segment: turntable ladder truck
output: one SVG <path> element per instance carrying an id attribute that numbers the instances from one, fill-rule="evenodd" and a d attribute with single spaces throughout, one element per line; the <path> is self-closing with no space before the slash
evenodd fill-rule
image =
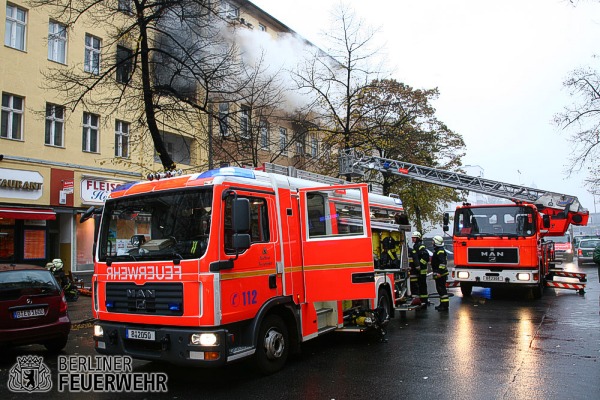
<path id="1" fill-rule="evenodd" d="M 585 291 L 586 274 L 567 271 L 556 267 L 552 237 L 564 235 L 570 224 L 586 226 L 590 213 L 579 204 L 578 197 L 481 178 L 406 162 L 358 153 L 352 149 L 342 152 L 340 159 L 340 175 L 362 176 L 368 171 L 375 171 L 402 176 L 420 181 L 461 190 L 466 190 L 511 200 L 511 203 L 474 205 L 468 203 L 458 206 L 455 212 L 453 236 L 454 265 L 449 286 L 459 285 L 464 296 L 470 296 L 473 286 L 494 288 L 511 286 L 531 289 L 534 298 L 541 297 L 544 286 L 576 290 L 581 294 Z M 449 214 L 444 214 L 444 231 L 448 230 Z"/>

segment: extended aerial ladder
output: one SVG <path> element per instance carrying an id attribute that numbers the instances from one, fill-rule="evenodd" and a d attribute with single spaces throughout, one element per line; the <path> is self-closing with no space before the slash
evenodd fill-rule
<path id="1" fill-rule="evenodd" d="M 519 202 L 527 202 L 535 205 L 540 213 L 548 216 L 552 222 L 551 227 L 543 236 L 563 236 L 570 224 L 579 225 L 586 225 L 589 218 L 589 211 L 582 207 L 577 197 L 539 189 L 496 181 L 445 170 L 434 168 L 357 152 L 355 149 L 347 149 L 340 152 L 340 175 L 363 176 L 369 171 L 378 171 L 383 173 L 397 175 L 425 182 L 448 187 L 459 190 L 466 190 Z M 551 268 L 545 286 L 578 290 L 582 293 L 585 287 L 586 278 L 585 274 L 564 271 L 561 269 Z M 554 282 L 553 277 L 562 277 L 578 279 L 580 283 L 560 282 Z"/>

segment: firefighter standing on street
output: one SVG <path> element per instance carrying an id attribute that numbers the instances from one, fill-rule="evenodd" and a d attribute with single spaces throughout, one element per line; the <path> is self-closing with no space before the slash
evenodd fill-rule
<path id="1" fill-rule="evenodd" d="M 433 238 L 434 249 L 431 264 L 437 292 L 440 298 L 440 304 L 434 308 L 439 311 L 448 311 L 449 307 L 449 298 L 446 283 L 448 275 L 447 264 L 447 256 L 443 246 L 444 242 L 441 236 L 438 235 Z"/>
<path id="2" fill-rule="evenodd" d="M 419 286 L 418 282 L 419 274 L 420 270 L 417 269 L 418 262 L 416 262 L 417 257 L 414 248 L 414 239 L 413 241 L 413 248 L 409 248 L 409 255 L 410 277 L 409 276 L 410 284 L 410 289 L 411 295 L 413 299 L 419 299 Z"/>
<path id="3" fill-rule="evenodd" d="M 413 265 L 414 265 L 418 275 L 418 288 L 419 298 L 423 307 L 429 306 L 427 285 L 426 279 L 427 277 L 427 266 L 429 259 L 429 254 L 425 246 L 422 241 L 422 236 L 420 232 L 416 231 L 412 234 L 413 249 L 412 251 Z"/>

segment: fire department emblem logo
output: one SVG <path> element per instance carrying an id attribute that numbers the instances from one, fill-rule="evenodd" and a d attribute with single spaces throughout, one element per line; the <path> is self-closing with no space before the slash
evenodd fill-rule
<path id="1" fill-rule="evenodd" d="M 12 392 L 47 392 L 51 390 L 52 384 L 50 369 L 45 365 L 41 356 L 30 355 L 17 357 L 17 361 L 9 371 L 9 378 L 7 386 Z"/>

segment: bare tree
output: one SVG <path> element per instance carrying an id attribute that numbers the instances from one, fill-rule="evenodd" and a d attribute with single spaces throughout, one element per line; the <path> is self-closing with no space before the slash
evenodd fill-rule
<path id="1" fill-rule="evenodd" d="M 298 160 L 293 158 L 291 163 L 289 155 L 303 141 L 307 116 L 299 110 L 290 110 L 286 100 L 287 89 L 282 81 L 287 72 L 281 70 L 270 72 L 264 54 L 253 60 L 252 65 L 244 65 L 244 86 L 238 90 L 235 101 L 228 101 L 224 98 L 214 104 L 216 108 L 212 110 L 218 125 L 218 133 L 213 134 L 213 153 L 212 158 L 226 164 L 235 164 L 239 166 L 258 166 L 263 162 L 275 162 L 285 157 L 284 163 L 294 165 Z M 281 140 L 281 134 L 285 134 L 285 140 Z"/>
<path id="2" fill-rule="evenodd" d="M 564 82 L 564 86 L 569 89 L 571 96 L 575 99 L 573 104 L 565 107 L 562 112 L 555 114 L 554 123 L 569 132 L 569 139 L 573 146 L 573 150 L 569 159 L 569 171 L 580 171 L 587 166 L 589 175 L 586 181 L 589 188 L 595 191 L 600 183 L 600 165 L 598 161 L 600 154 L 600 73 L 596 70 L 589 68 L 582 68 L 573 72 L 570 77 Z"/>
<path id="3" fill-rule="evenodd" d="M 337 143 L 344 149 L 350 148 L 352 144 L 352 136 L 357 130 L 362 120 L 360 101 L 362 91 L 379 75 L 380 71 L 372 66 L 376 51 L 370 48 L 375 32 L 364 25 L 363 21 L 356 16 L 353 11 L 340 6 L 335 12 L 332 26 L 337 27 L 325 34 L 326 42 L 328 46 L 324 51 L 317 49 L 312 58 L 307 60 L 294 74 L 294 78 L 299 88 L 314 97 L 314 101 L 312 110 L 316 116 L 315 123 L 325 135 L 325 141 L 330 145 Z"/>

